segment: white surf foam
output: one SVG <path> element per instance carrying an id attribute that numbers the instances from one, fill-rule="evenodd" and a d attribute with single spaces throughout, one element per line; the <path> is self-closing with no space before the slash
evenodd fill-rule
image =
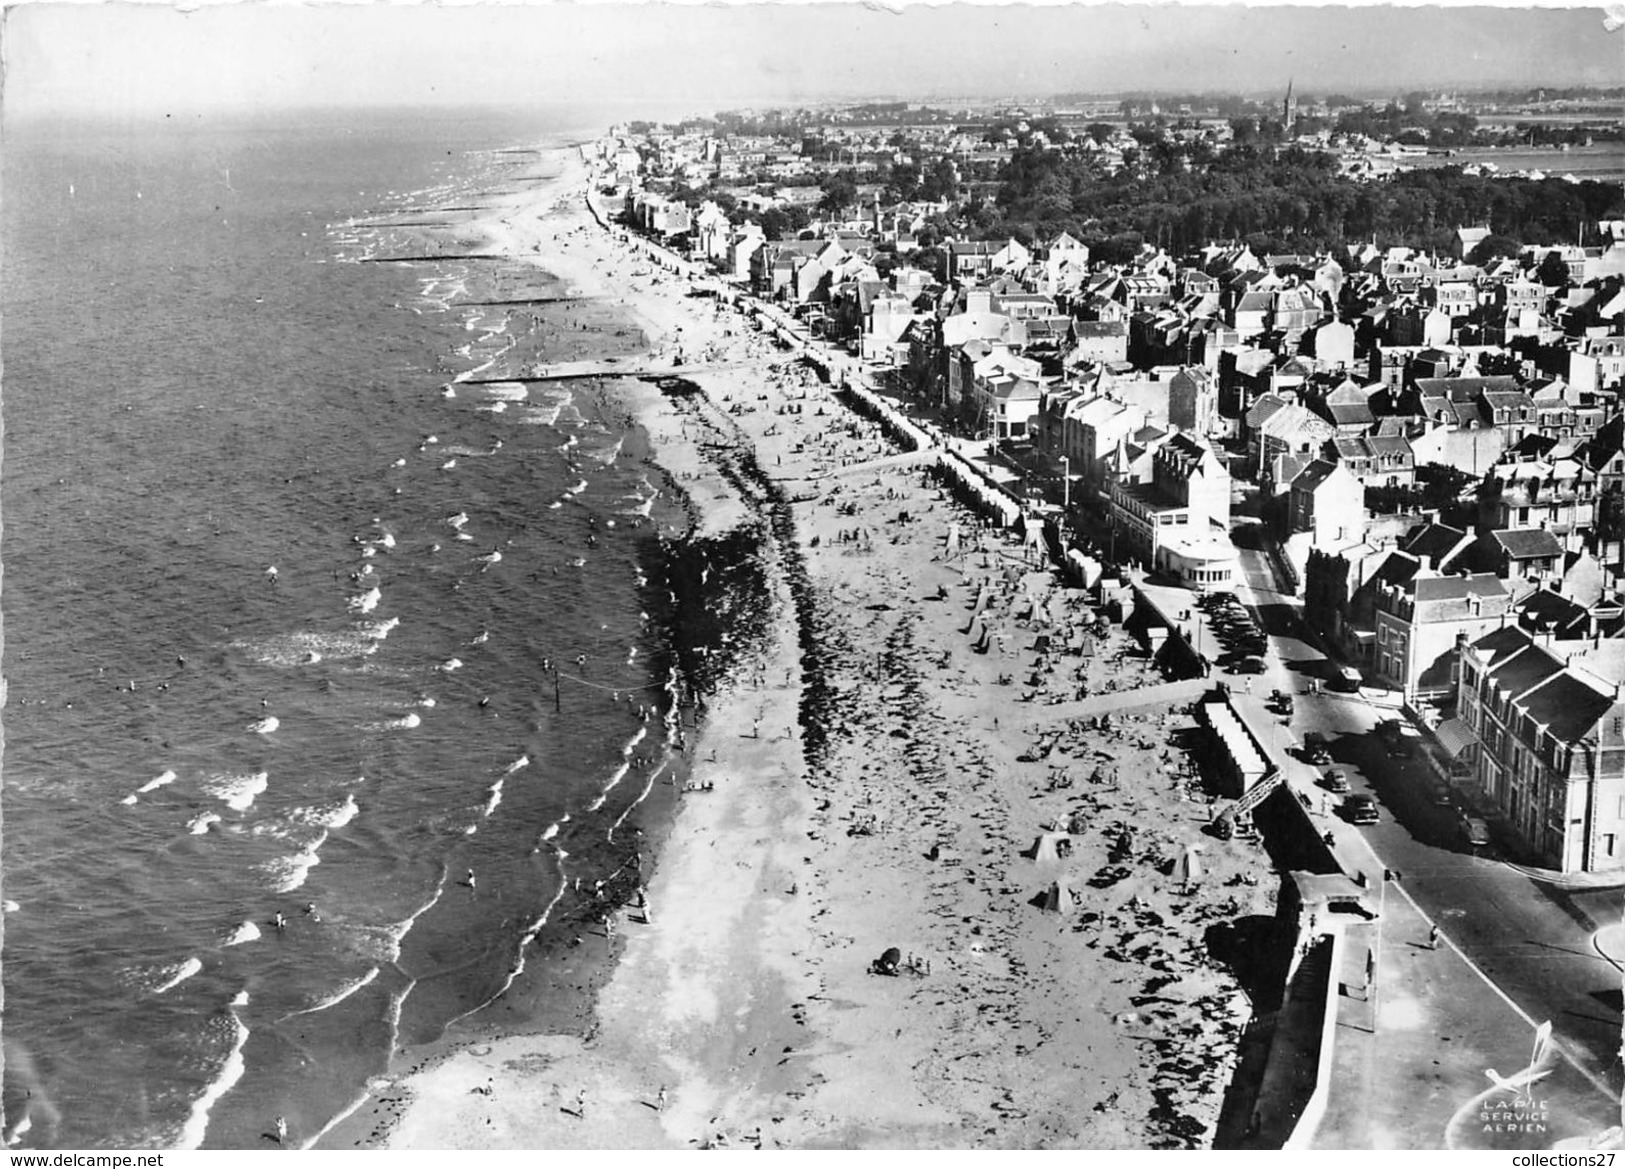
<path id="1" fill-rule="evenodd" d="M 274 733 L 280 726 L 280 719 L 274 716 L 267 716 L 251 723 L 248 729 L 255 733 L 262 734 Z"/>
<path id="2" fill-rule="evenodd" d="M 369 613 L 375 608 L 381 599 L 381 590 L 375 586 L 366 592 L 350 599 L 347 603 L 351 609 L 364 613 Z"/>
<path id="3" fill-rule="evenodd" d="M 211 825 L 220 821 L 221 817 L 217 814 L 212 812 L 204 812 L 193 818 L 188 824 L 188 831 L 194 835 L 201 835 L 207 833 Z"/>
<path id="4" fill-rule="evenodd" d="M 252 805 L 256 796 L 265 791 L 268 785 L 268 773 L 264 771 L 246 775 L 235 775 L 217 774 L 206 779 L 202 786 L 204 791 L 225 803 L 235 811 L 245 811 Z"/>
<path id="5" fill-rule="evenodd" d="M 167 770 L 137 789 L 138 794 L 145 794 L 173 782 L 176 778 L 176 773 L 172 770 Z"/>
<path id="6" fill-rule="evenodd" d="M 163 980 L 151 990 L 153 995 L 163 994 L 201 971 L 203 967 L 201 960 L 193 955 L 178 966 L 165 970 Z"/>
<path id="7" fill-rule="evenodd" d="M 499 779 L 488 789 L 489 793 L 488 799 L 480 814 L 482 819 L 489 818 L 500 804 L 502 797 L 503 779 Z"/>
<path id="8" fill-rule="evenodd" d="M 360 811 L 353 795 L 346 795 L 343 799 L 317 805 L 297 807 L 290 811 L 287 818 L 292 823 L 329 829 L 340 828 L 351 822 Z"/>
<path id="9" fill-rule="evenodd" d="M 385 639 L 396 628 L 400 625 L 400 617 L 391 617 L 384 621 L 362 626 L 361 630 L 364 635 L 374 640 L 380 641 Z"/>
<path id="10" fill-rule="evenodd" d="M 324 830 L 300 852 L 289 856 L 275 858 L 261 865 L 260 869 L 265 875 L 271 890 L 278 893 L 288 893 L 300 888 L 308 877 L 310 869 L 320 863 L 319 850 L 328 837 Z"/>
<path id="11" fill-rule="evenodd" d="M 234 946 L 256 940 L 262 936 L 260 929 L 254 922 L 245 921 L 235 927 L 222 943 L 225 946 Z"/>
<path id="12" fill-rule="evenodd" d="M 333 993 L 318 1000 L 311 1005 L 283 1016 L 283 1020 L 300 1015 L 314 1013 L 333 1007 L 364 988 L 376 979 L 380 972 L 379 968 L 375 966 L 368 969 L 366 974 L 358 979 L 343 986 Z"/>
<path id="13" fill-rule="evenodd" d="M 242 1053 L 251 1033 L 232 1009 L 224 1014 L 230 1025 L 231 1045 L 215 1077 L 191 1106 L 188 1118 L 175 1142 L 175 1147 L 185 1150 L 193 1150 L 200 1147 L 206 1134 L 210 1112 L 214 1104 L 228 1093 L 242 1077 L 246 1069 Z M 232 1007 L 246 1006 L 249 1000 L 245 991 L 233 998 Z"/>

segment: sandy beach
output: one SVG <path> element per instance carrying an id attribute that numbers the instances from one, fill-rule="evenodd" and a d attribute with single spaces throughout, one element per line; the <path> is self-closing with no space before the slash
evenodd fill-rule
<path id="1" fill-rule="evenodd" d="M 1190 695 L 1162 684 L 1128 632 L 1089 608 L 1012 535 L 985 526 L 934 480 L 924 455 L 903 453 L 736 311 L 701 297 L 595 223 L 585 208 L 586 168 L 568 151 L 553 183 L 511 198 L 479 228 L 499 250 L 532 258 L 578 296 L 612 303 L 641 326 L 651 354 L 706 355 L 697 395 L 667 395 L 651 382 L 619 382 L 626 406 L 646 425 L 655 458 L 684 489 L 701 533 L 763 525 L 775 616 L 760 648 L 708 702 L 670 837 L 661 843 L 645 906 L 628 905 L 607 935 L 583 939 L 583 972 L 611 946 L 619 956 L 579 1034 L 533 1033 L 522 1001 L 547 989 L 524 983 L 431 1050 L 402 1052 L 367 1104 L 323 1140 L 325 1148 L 1185 1148 L 1211 1145 L 1261 984 L 1245 988 L 1232 971 L 1238 920 L 1272 915 L 1274 884 L 1258 844 L 1205 836 L 1210 810 L 1195 778 Z M 893 975 L 871 973 L 871 963 L 895 946 L 901 963 Z M 1201 881 L 1181 880 L 1190 847 L 1200 848 Z M 1061 632 L 1087 627 L 1075 653 Z"/>

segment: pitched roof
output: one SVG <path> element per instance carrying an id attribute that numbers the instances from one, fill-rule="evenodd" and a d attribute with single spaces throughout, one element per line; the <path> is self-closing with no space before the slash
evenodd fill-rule
<path id="1" fill-rule="evenodd" d="M 1613 696 L 1601 692 L 1572 673 L 1566 670 L 1556 674 L 1525 694 L 1519 703 L 1533 720 L 1544 727 L 1560 742 L 1573 742 L 1585 737 L 1615 704 Z"/>
<path id="2" fill-rule="evenodd" d="M 1287 403 L 1264 418 L 1257 428 L 1263 433 L 1272 437 L 1287 439 L 1303 438 L 1324 440 L 1330 438 L 1335 432 L 1335 427 L 1296 403 Z"/>
<path id="3" fill-rule="evenodd" d="M 1549 588 L 1540 588 L 1531 593 L 1523 604 L 1520 613 L 1520 622 L 1526 626 L 1538 630 L 1563 628 L 1588 623 L 1589 610 L 1575 600 Z"/>
<path id="4" fill-rule="evenodd" d="M 1491 655 L 1489 665 L 1492 669 L 1497 663 L 1502 662 L 1509 656 L 1519 652 L 1531 644 L 1529 637 L 1515 626 L 1506 626 L 1491 631 L 1473 643 L 1473 647 Z"/>
<path id="5" fill-rule="evenodd" d="M 1517 377 L 1503 375 L 1480 377 L 1441 377 L 1417 378 L 1415 384 L 1418 391 L 1424 395 L 1441 394 L 1454 398 L 1470 397 L 1487 392 L 1520 392 L 1520 386 Z M 1418 353 L 1419 360 L 1427 355 Z"/>
<path id="6" fill-rule="evenodd" d="M 1510 529 L 1490 532 L 1491 539 L 1500 545 L 1509 557 L 1515 560 L 1560 557 L 1564 547 L 1553 533 L 1545 529 Z"/>
<path id="7" fill-rule="evenodd" d="M 1422 559 L 1434 562 L 1436 568 L 1443 568 L 1443 559 L 1459 549 L 1469 534 L 1464 530 L 1437 523 L 1427 523 L 1411 530 L 1400 545 L 1403 550 Z"/>
<path id="8" fill-rule="evenodd" d="M 1473 574 L 1465 576 L 1447 575 L 1418 578 L 1414 582 L 1414 594 L 1418 603 L 1460 600 L 1476 597 L 1503 597 L 1508 594 L 1504 584 L 1500 579 L 1488 574 Z"/>
<path id="9" fill-rule="evenodd" d="M 1327 482 L 1330 477 L 1340 468 L 1340 464 L 1321 459 L 1316 459 L 1307 465 L 1292 481 L 1291 488 L 1293 492 L 1314 492 Z"/>
<path id="10" fill-rule="evenodd" d="M 1530 640 L 1527 633 L 1515 627 L 1509 627 L 1501 632 L 1522 636 L 1525 643 L 1521 648 L 1510 652 L 1491 668 L 1489 673 L 1497 690 L 1510 695 L 1518 695 L 1548 678 L 1562 670 L 1560 664 L 1549 655 L 1540 651 Z"/>

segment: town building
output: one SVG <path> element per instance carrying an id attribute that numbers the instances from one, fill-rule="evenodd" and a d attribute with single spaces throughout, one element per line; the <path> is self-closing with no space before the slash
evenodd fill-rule
<path id="1" fill-rule="evenodd" d="M 1464 575 L 1419 575 L 1401 584 L 1381 584 L 1375 594 L 1375 640 L 1373 666 L 1380 680 L 1400 691 L 1405 700 L 1446 695 L 1454 690 L 1457 639 L 1464 634 L 1471 640 L 1500 625 L 1513 600 L 1503 580 L 1487 573 Z"/>
<path id="2" fill-rule="evenodd" d="M 1621 679 L 1625 677 L 1625 641 L 1609 639 L 1588 652 L 1564 652 L 1513 625 L 1467 640 L 1460 653 L 1459 680 L 1455 691 L 1457 718 L 1467 733 L 1458 750 L 1468 755 L 1478 796 L 1494 802 L 1508 827 L 1537 865 L 1567 873 L 1611 871 L 1625 868 L 1625 703 L 1621 696 Z"/>

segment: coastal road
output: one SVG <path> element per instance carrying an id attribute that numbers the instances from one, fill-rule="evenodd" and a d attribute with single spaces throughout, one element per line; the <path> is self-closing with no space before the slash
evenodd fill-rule
<path id="1" fill-rule="evenodd" d="M 1355 793 L 1375 796 L 1381 808 L 1382 822 L 1359 829 L 1340 823 L 1335 829 L 1344 861 L 1379 878 L 1384 869 L 1399 872 L 1404 890 L 1421 910 L 1518 1007 L 1537 1022 L 1550 1019 L 1560 1044 L 1581 1067 L 1618 1099 L 1625 1082 L 1619 1054 L 1622 1016 L 1618 944 L 1625 893 L 1620 887 L 1566 889 L 1494 857 L 1496 849 L 1473 850 L 1461 828 L 1459 809 L 1436 801 L 1436 783 L 1416 737 L 1408 737 L 1391 753 L 1375 731 L 1380 720 L 1398 715 L 1392 705 L 1379 705 L 1370 694 L 1312 693 L 1311 678 L 1329 679 L 1332 665 L 1308 639 L 1296 599 L 1279 593 L 1266 558 L 1257 550 L 1243 549 L 1241 599 L 1253 608 L 1270 639 L 1265 689 L 1276 687 L 1297 693 L 1292 734 L 1318 733 L 1327 737 L 1335 765 L 1346 773 Z M 1493 993 L 1474 978 L 1460 988 L 1463 996 Z"/>

